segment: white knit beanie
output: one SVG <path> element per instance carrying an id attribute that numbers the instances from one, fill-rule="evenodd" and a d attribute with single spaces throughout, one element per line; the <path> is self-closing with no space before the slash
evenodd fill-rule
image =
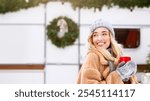
<path id="1" fill-rule="evenodd" d="M 100 27 L 104 27 L 108 29 L 112 34 L 113 37 L 115 34 L 113 26 L 109 23 L 105 21 L 104 21 L 101 19 L 95 21 L 93 22 L 95 23 L 91 24 L 90 29 L 91 34 L 93 32 L 95 32 L 93 31 Z"/>

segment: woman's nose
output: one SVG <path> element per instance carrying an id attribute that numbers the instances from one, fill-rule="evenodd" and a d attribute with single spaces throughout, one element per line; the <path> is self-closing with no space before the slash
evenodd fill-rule
<path id="1" fill-rule="evenodd" d="M 103 39 L 101 35 L 98 35 L 98 40 L 102 40 Z"/>

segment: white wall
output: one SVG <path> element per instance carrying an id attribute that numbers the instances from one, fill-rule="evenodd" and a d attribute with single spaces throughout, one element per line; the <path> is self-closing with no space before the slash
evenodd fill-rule
<path id="1" fill-rule="evenodd" d="M 38 63 L 43 64 L 44 62 L 44 55 L 43 57 L 44 51 L 44 28 L 41 24 L 40 26 L 38 25 L 0 25 L 0 32 L 1 30 L 0 37 L 0 44 L 1 48 L 0 53 L 0 63 L 3 64 L 14 64 L 21 63 L 25 64 L 32 63 L 30 64 Z"/>
<path id="2" fill-rule="evenodd" d="M 44 83 L 74 83 L 76 82 L 76 78 L 78 71 L 79 66 L 78 63 L 78 55 L 79 57 L 78 48 L 78 38 L 76 41 L 74 45 L 66 47 L 67 48 L 61 49 L 57 48 L 56 46 L 52 44 L 50 40 L 47 39 L 46 34 L 46 26 L 44 25 L 48 25 L 54 18 L 61 16 L 66 16 L 78 23 L 78 13 L 77 9 L 76 11 L 72 9 L 70 4 L 66 3 L 63 6 L 60 2 L 56 2 L 52 3 L 53 2 L 46 4 L 46 9 L 44 5 L 40 5 L 39 7 L 31 8 L 26 10 L 22 10 L 17 12 L 12 13 L 8 13 L 4 15 L 0 15 L 0 32 L 1 30 L 0 37 L 0 45 L 2 49 L 0 51 L 0 64 L 43 64 L 45 65 L 45 69 L 41 72 L 45 76 L 42 76 L 40 80 L 39 76 L 42 74 L 34 73 L 40 71 L 38 70 L 34 70 L 34 72 L 31 70 L 25 71 L 27 70 L 20 70 L 19 72 L 21 71 L 21 73 L 12 70 L 12 71 L 7 72 L 7 69 L 6 71 L 0 70 L 2 74 L 2 75 L 0 79 L 1 83 L 15 83 L 13 82 L 20 83 Z M 56 71 L 59 70 L 59 73 L 53 72 Z M 67 75 L 64 71 L 68 71 Z M 34 81 L 39 79 L 39 82 Z M 61 67 L 62 68 L 57 68 L 57 67 Z M 5 74 L 9 74 L 10 75 L 5 75 Z M 35 80 L 30 80 L 33 79 Z"/>
<path id="3" fill-rule="evenodd" d="M 87 44 L 87 39 L 89 31 L 89 24 L 95 20 L 101 18 L 111 22 L 115 27 L 136 27 L 141 28 L 141 39 L 140 46 L 136 49 L 125 49 L 125 53 L 131 55 L 134 60 L 139 64 L 146 63 L 146 57 L 150 49 L 148 46 L 150 46 L 150 40 L 149 42 L 150 32 L 150 19 L 149 21 L 150 16 L 149 9 L 136 9 L 132 12 L 126 9 L 120 9 L 116 7 L 109 9 L 105 7 L 100 11 L 97 9 L 95 13 L 93 9 L 81 9 L 80 14 L 79 13 L 79 9 L 74 10 L 68 2 L 63 5 L 59 2 L 50 2 L 45 6 L 43 5 L 25 10 L 21 10 L 17 12 L 10 13 L 4 14 L 5 15 L 0 14 L 0 47 L 1 45 L 0 54 L 0 64 L 45 64 L 45 69 L 40 71 L 38 70 L 15 70 L 17 71 L 9 70 L 0 70 L 0 83 L 49 83 L 49 84 L 53 83 L 64 84 L 71 83 L 75 83 L 78 72 L 79 67 L 79 63 L 83 62 L 86 54 Z M 80 39 L 77 39 L 74 45 L 63 48 L 58 48 L 54 45 L 47 39 L 46 32 L 46 26 L 55 18 L 61 16 L 66 16 L 70 18 L 78 24 L 80 24 Z M 78 46 L 80 43 L 80 51 Z"/>
<path id="4" fill-rule="evenodd" d="M 17 12 L 12 13 L 2 14 L 0 16 L 0 47 L 1 45 L 0 54 L 0 64 L 28 64 L 43 64 L 44 62 L 44 38 L 45 34 L 44 33 L 44 9 L 45 11 L 44 5 L 39 5 L 41 6 L 25 10 L 21 10 Z M 27 83 L 44 83 L 44 70 L 0 70 L 0 83 L 20 83 L 18 84 Z"/>
<path id="5" fill-rule="evenodd" d="M 45 21 L 44 16 L 45 10 L 44 5 L 40 5 L 40 6 L 27 9 L 24 9 L 16 12 L 12 12 L 4 14 L 0 14 L 0 24 L 44 24 Z"/>
<path id="6" fill-rule="evenodd" d="M 144 24 L 149 25 L 149 16 L 150 18 L 149 8 L 139 9 L 141 8 L 137 9 L 136 9 L 131 12 L 130 10 L 126 9 L 122 9 L 118 7 L 114 7 L 110 9 L 109 9 L 106 7 L 104 7 L 101 11 L 97 10 L 94 13 L 94 9 L 82 9 L 81 12 L 81 24 L 88 24 L 92 23 L 95 19 L 101 19 L 99 18 L 105 19 L 105 20 L 110 22 L 115 25 L 117 24 L 126 25 L 140 25 L 138 24 L 142 25 Z"/>
<path id="7" fill-rule="evenodd" d="M 44 84 L 44 74 L 43 72 L 45 71 L 41 70 L 0 70 L 0 84 Z"/>
<path id="8" fill-rule="evenodd" d="M 46 68 L 46 83 L 51 84 L 69 84 L 76 83 L 76 80 L 78 72 L 78 66 L 74 65 L 47 65 Z"/>

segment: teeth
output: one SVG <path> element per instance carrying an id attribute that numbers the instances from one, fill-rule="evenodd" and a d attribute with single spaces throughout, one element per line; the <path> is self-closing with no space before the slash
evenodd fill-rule
<path id="1" fill-rule="evenodd" d="M 98 45 L 102 46 L 103 45 L 105 44 L 103 43 L 98 43 Z"/>

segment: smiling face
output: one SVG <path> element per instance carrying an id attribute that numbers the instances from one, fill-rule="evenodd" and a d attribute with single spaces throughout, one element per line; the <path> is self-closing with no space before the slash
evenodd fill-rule
<path id="1" fill-rule="evenodd" d="M 99 47 L 107 49 L 110 45 L 110 33 L 108 29 L 103 27 L 99 27 L 101 28 L 97 28 L 94 32 L 93 31 L 92 38 L 93 43 L 98 49 Z"/>

